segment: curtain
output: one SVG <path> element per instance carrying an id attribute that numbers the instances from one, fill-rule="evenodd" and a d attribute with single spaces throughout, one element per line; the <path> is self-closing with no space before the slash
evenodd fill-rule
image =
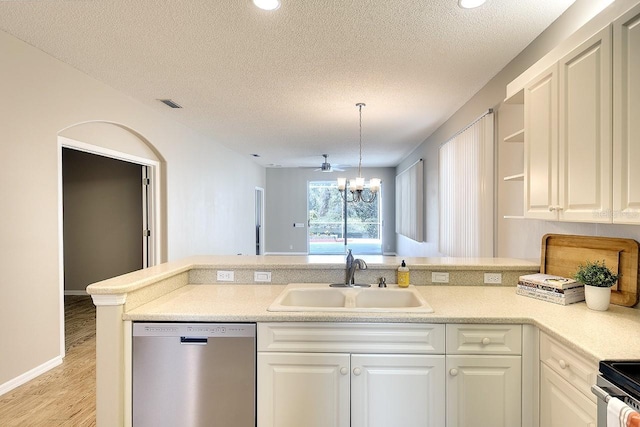
<path id="1" fill-rule="evenodd" d="M 493 231 L 494 217 L 493 213 L 494 201 L 494 116 L 490 112 L 466 128 L 441 146 L 439 152 L 439 165 L 440 229 L 439 250 L 443 255 L 455 257 L 493 257 L 494 235 Z"/>
<path id="2" fill-rule="evenodd" d="M 422 159 L 396 176 L 396 232 L 421 243 L 424 239 L 423 230 L 424 230 L 423 203 L 423 162 Z"/>

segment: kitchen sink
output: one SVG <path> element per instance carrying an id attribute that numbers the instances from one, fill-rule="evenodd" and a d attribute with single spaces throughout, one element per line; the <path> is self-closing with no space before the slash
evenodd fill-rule
<path id="1" fill-rule="evenodd" d="M 374 287 L 370 288 L 352 287 L 332 288 L 327 284 L 289 284 L 269 307 L 268 311 L 280 312 L 285 311 L 315 311 L 338 312 L 415 312 L 430 313 L 434 311 L 416 288 L 411 285 L 407 288 L 401 288 L 397 285 L 390 285 L 386 288 Z"/>

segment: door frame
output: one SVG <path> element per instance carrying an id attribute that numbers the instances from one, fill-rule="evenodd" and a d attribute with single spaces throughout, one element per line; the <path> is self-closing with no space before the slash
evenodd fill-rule
<path id="1" fill-rule="evenodd" d="M 142 243 L 146 249 L 146 254 L 142 254 L 143 262 L 147 267 L 156 265 L 162 257 L 162 237 L 159 232 L 161 222 L 159 204 L 161 192 L 160 185 L 160 161 L 141 157 L 95 145 L 90 144 L 58 135 L 57 147 L 58 189 L 58 251 L 59 255 L 58 264 L 59 275 L 60 337 L 60 353 L 63 358 L 66 354 L 65 343 L 64 296 L 64 244 L 63 221 L 63 177 L 62 158 L 63 148 L 71 149 L 136 164 L 147 168 L 147 176 L 150 180 L 147 193 L 147 209 L 143 214 L 143 222 L 151 232 L 146 244 Z M 141 173 L 141 186 L 143 177 Z"/>
<path id="2" fill-rule="evenodd" d="M 264 224 L 265 218 L 265 188 L 256 186 L 255 189 L 255 199 L 256 203 L 255 210 L 255 226 L 259 227 L 259 231 L 257 235 L 259 242 L 255 242 L 258 244 L 259 254 L 256 255 L 264 255 L 265 251 L 265 228 Z M 260 203 L 258 207 L 258 197 L 260 201 Z"/>

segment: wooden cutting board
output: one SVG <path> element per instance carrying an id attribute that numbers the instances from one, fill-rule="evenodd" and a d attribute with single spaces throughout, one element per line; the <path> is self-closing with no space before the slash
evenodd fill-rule
<path id="1" fill-rule="evenodd" d="M 546 234 L 542 239 L 540 272 L 565 277 L 573 277 L 577 270 L 578 265 L 587 261 L 605 261 L 606 266 L 621 276 L 617 285 L 612 288 L 611 303 L 618 305 L 630 307 L 638 303 L 639 243 L 632 239 L 571 235 L 553 234 Z"/>

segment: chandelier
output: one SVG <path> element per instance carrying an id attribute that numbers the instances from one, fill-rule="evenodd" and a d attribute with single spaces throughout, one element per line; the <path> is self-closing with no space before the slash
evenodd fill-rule
<path id="1" fill-rule="evenodd" d="M 362 107 L 367 106 L 363 103 L 357 103 L 356 105 L 359 109 L 359 154 L 358 177 L 351 179 L 347 182 L 347 178 L 338 178 L 338 189 L 343 199 L 349 202 L 359 202 L 372 203 L 376 198 L 377 192 L 380 190 L 381 180 L 377 178 L 371 178 L 368 185 L 370 193 L 368 197 L 364 195 L 365 184 L 365 180 L 362 176 L 361 172 L 362 160 Z M 346 194 L 349 190 L 350 195 Z"/>

